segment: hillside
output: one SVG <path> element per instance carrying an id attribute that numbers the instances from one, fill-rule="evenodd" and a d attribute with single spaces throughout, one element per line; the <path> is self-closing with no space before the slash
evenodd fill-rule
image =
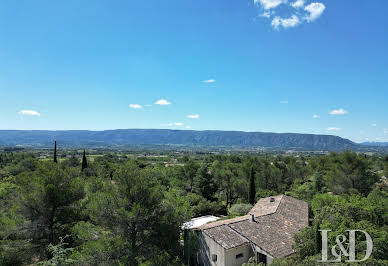
<path id="1" fill-rule="evenodd" d="M 125 129 L 121 130 L 91 131 L 32 131 L 10 130 L 0 130 L 0 146 L 51 147 L 53 141 L 56 140 L 63 146 L 74 147 L 80 146 L 95 147 L 124 147 L 136 145 L 172 145 L 199 146 L 254 147 L 279 148 L 318 150 L 341 150 L 357 148 L 359 146 L 352 141 L 337 136 L 327 135 L 300 134 L 292 133 L 274 133 L 252 132 L 230 131 L 204 131 L 182 130 L 147 129 Z"/>
<path id="2" fill-rule="evenodd" d="M 360 144 L 364 146 L 380 147 L 388 147 L 388 142 L 364 142 Z"/>

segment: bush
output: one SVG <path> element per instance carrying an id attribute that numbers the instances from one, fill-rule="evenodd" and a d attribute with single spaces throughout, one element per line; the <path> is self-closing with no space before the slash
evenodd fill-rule
<path id="1" fill-rule="evenodd" d="M 245 215 L 252 209 L 252 205 L 250 204 L 235 204 L 228 210 L 228 214 L 231 216 L 238 216 Z"/>
<path id="2" fill-rule="evenodd" d="M 206 215 L 224 215 L 226 214 L 225 207 L 221 203 L 208 201 L 204 199 L 198 203 L 198 205 L 191 207 L 193 208 L 192 211 L 194 217 Z"/>

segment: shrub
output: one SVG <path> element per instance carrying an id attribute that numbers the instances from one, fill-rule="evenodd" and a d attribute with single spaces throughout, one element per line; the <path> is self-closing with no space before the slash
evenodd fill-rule
<path id="1" fill-rule="evenodd" d="M 251 210 L 252 206 L 251 204 L 235 204 L 229 209 L 228 214 L 232 216 L 238 216 L 245 215 Z"/>

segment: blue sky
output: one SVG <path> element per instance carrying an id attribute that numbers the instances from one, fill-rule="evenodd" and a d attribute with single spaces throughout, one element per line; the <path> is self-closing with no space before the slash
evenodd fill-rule
<path id="1" fill-rule="evenodd" d="M 227 1 L 221 0 L 171 1 L 149 0 L 83 0 L 54 1 L 50 0 L 20 1 L 2 0 L 0 4 L 0 129 L 83 129 L 96 130 L 126 128 L 168 128 L 201 130 L 205 129 L 333 134 L 359 141 L 388 141 L 388 15 L 388 1 L 344 0 L 340 1 L 318 0 L 249 0 Z"/>

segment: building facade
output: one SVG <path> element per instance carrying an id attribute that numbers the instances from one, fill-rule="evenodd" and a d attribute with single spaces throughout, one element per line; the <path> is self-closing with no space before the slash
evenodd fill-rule
<path id="1" fill-rule="evenodd" d="M 247 215 L 231 219 L 215 221 L 195 228 L 199 238 L 200 248 L 197 256 L 197 260 L 200 265 L 211 266 L 239 266 L 246 262 L 252 257 L 256 257 L 257 262 L 262 262 L 266 264 L 271 264 L 274 258 L 282 258 L 291 255 L 294 251 L 291 246 L 294 242 L 292 235 L 308 225 L 308 204 L 303 201 L 283 195 L 260 199 Z"/>

